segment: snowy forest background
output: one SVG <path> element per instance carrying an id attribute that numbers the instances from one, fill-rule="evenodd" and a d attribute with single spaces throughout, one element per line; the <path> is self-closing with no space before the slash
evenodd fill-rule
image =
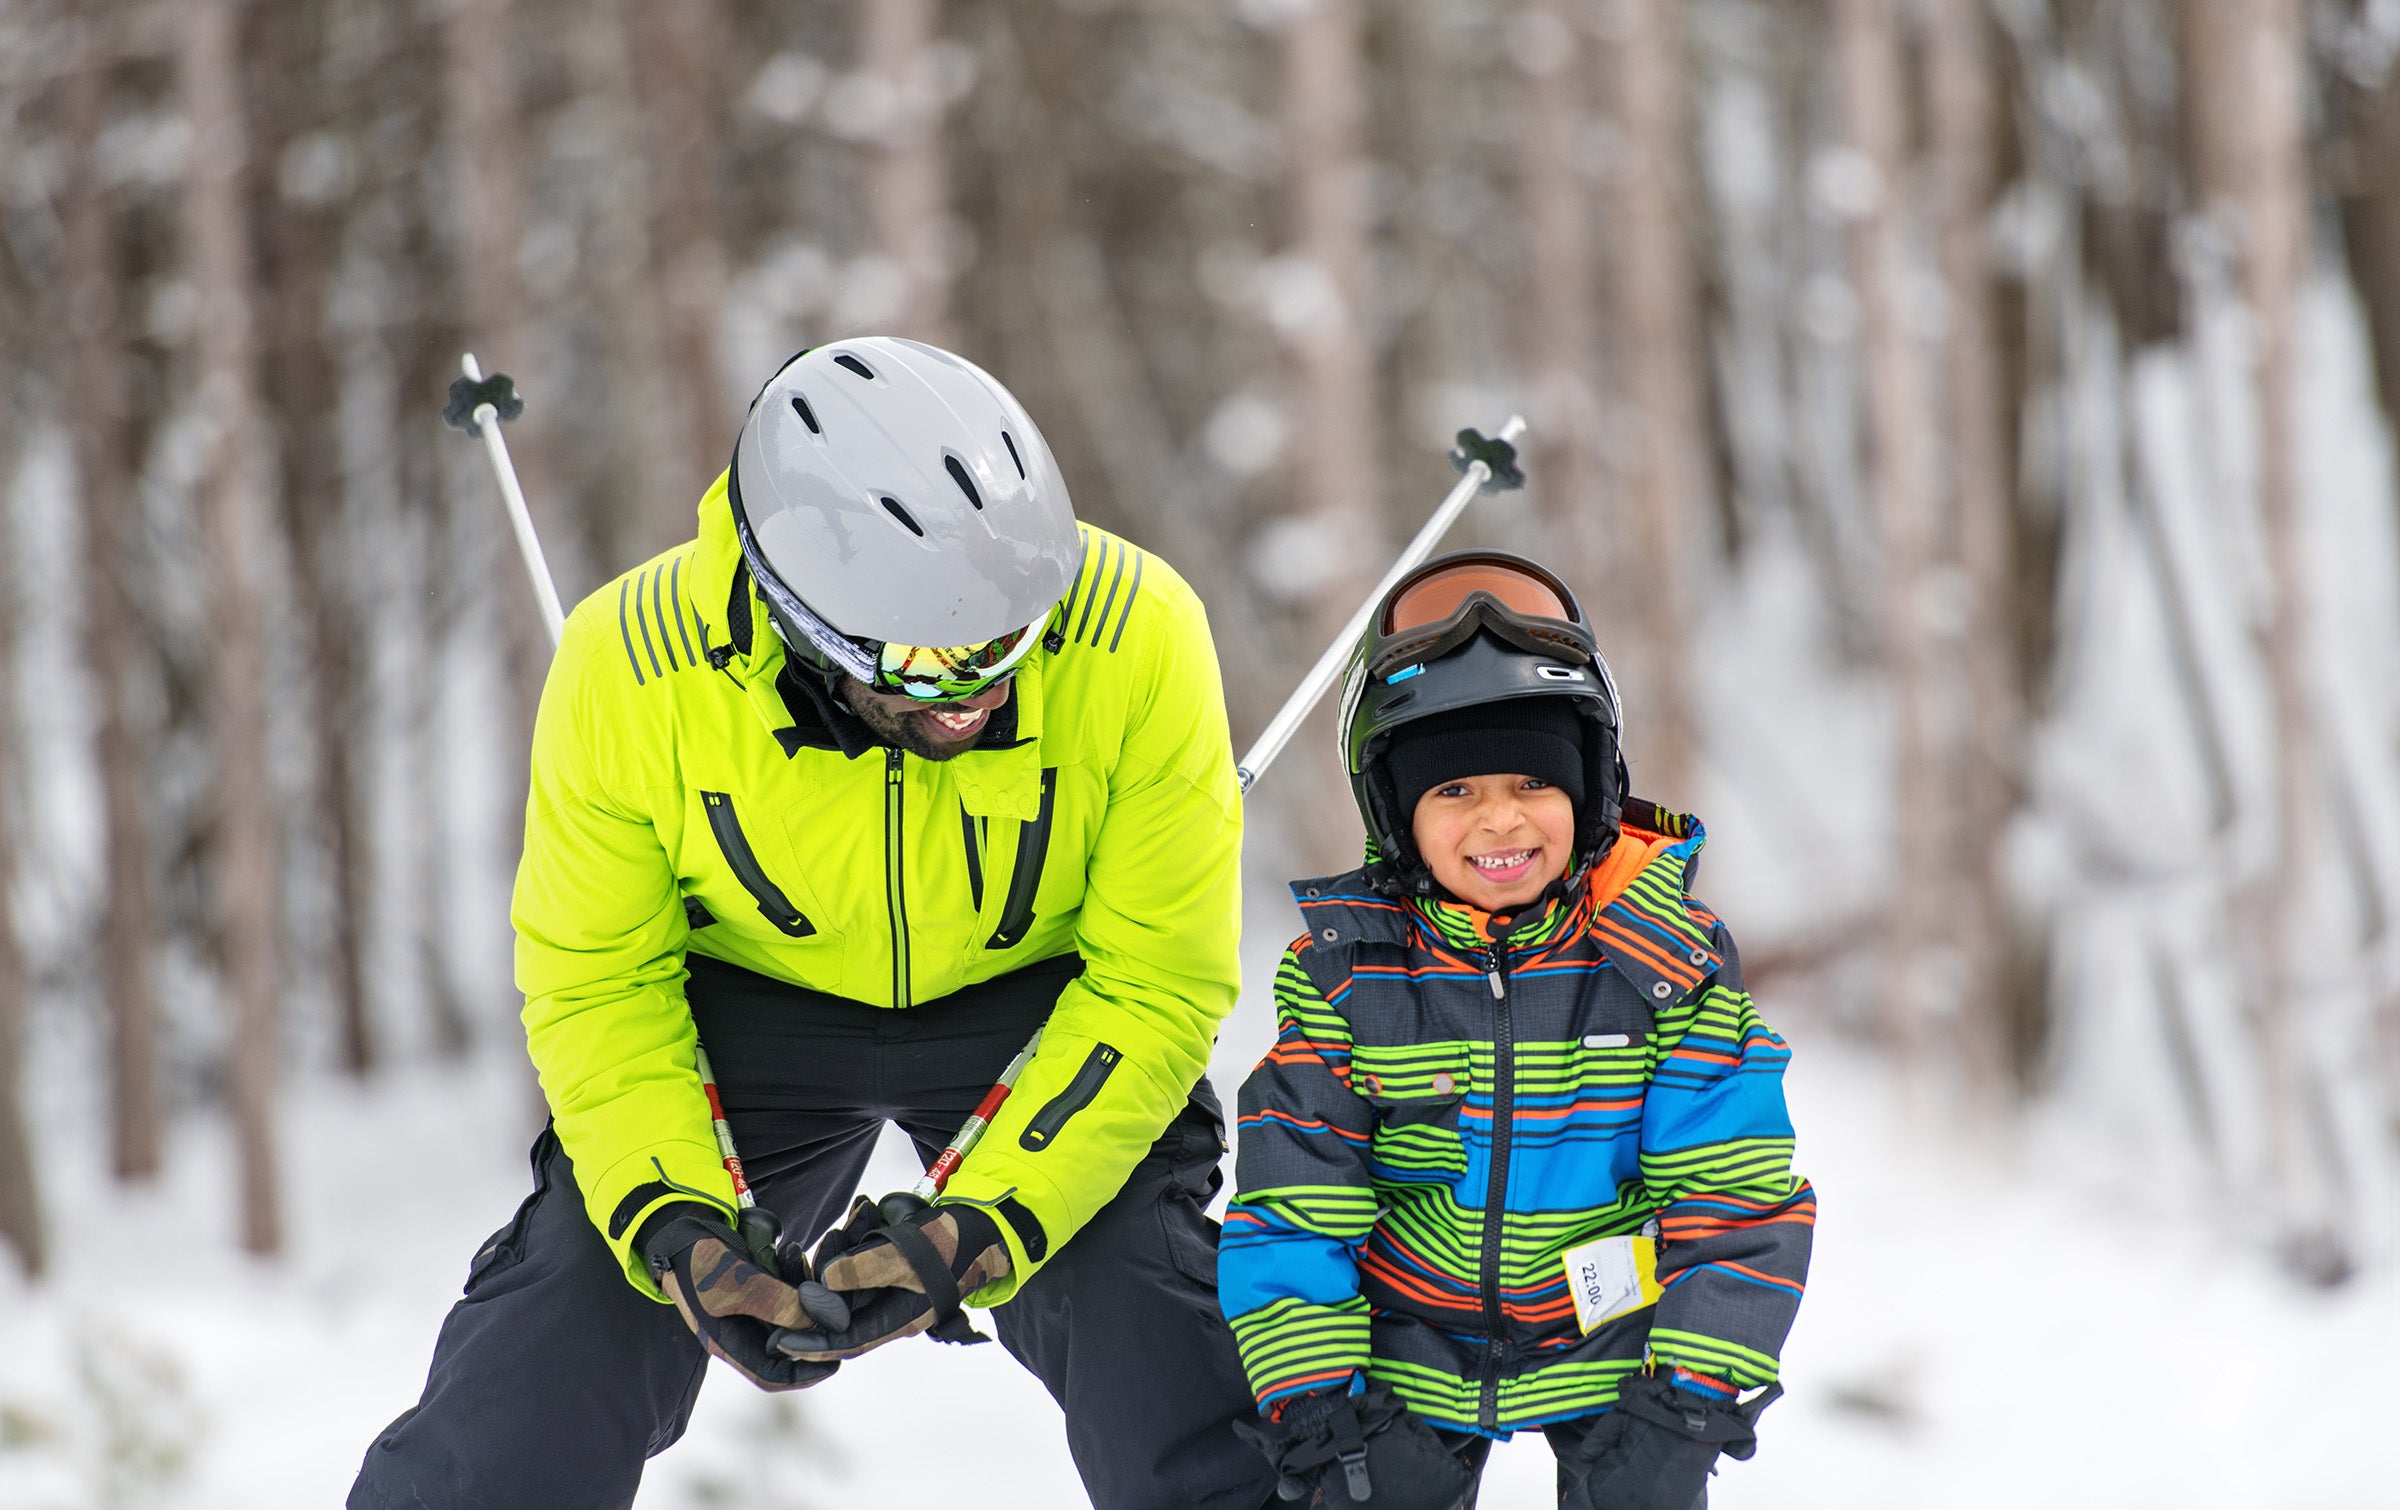
<path id="1" fill-rule="evenodd" d="M 547 649 L 482 456 L 437 417 L 462 350 L 516 377 L 529 408 L 509 436 L 568 601 L 685 534 L 755 388 L 790 351 L 846 333 L 901 332 L 957 347 L 1007 381 L 1045 428 L 1084 516 L 1163 553 L 1207 599 L 1245 744 L 1446 486 L 1449 433 L 1529 417 L 1529 490 L 1480 502 L 1451 540 L 1525 549 L 1579 584 L 1627 690 L 1635 790 L 1710 822 L 1702 892 L 1737 928 L 1761 1008 L 1792 1040 L 1801 1166 L 1823 1193 L 1817 1268 L 1759 1458 L 1719 1479 L 1719 1505 L 2389 1505 L 2375 1450 L 2400 1393 L 2381 1366 L 2400 1334 L 2400 589 L 2400 3 L 2386 0 L 421 0 L 0 0 L 0 1248 L 0 1502 L 31 1507 L 330 1505 L 381 1423 L 407 1405 L 474 1244 L 514 1208 L 538 1107 L 516 1032 L 505 917 L 531 711 Z M 1001 1506 L 1081 1503 L 1045 1398 L 1001 1356 L 907 1346 L 775 1400 L 719 1377 L 639 1503 L 811 1507 L 902 1485 Z M 1351 863 L 1359 838 L 1321 713 L 1251 803 L 1249 991 L 1217 1055 L 1228 1092 L 1268 1040 L 1264 979 L 1293 922 L 1281 880 Z M 1547 1453 L 1530 1437 L 1496 1455 L 1486 1505 L 1546 1504 Z"/>

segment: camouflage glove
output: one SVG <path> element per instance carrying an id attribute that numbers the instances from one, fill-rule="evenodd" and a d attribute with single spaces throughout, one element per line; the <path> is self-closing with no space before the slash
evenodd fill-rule
<path id="1" fill-rule="evenodd" d="M 1012 1264 L 995 1220 L 981 1208 L 963 1204 L 923 1205 L 906 1196 L 893 1196 L 878 1204 L 860 1196 L 844 1225 L 827 1234 L 817 1249 L 816 1264 L 825 1284 L 849 1304 L 848 1325 L 780 1335 L 776 1344 L 793 1357 L 820 1363 L 856 1356 L 888 1342 L 925 1332 L 944 1342 L 968 1343 L 988 1340 L 973 1329 L 960 1307 L 963 1296 L 1011 1273 Z"/>
<path id="2" fill-rule="evenodd" d="M 1706 1504 L 1706 1485 L 1720 1451 L 1740 1461 L 1754 1454 L 1756 1416 L 1782 1392 L 1778 1385 L 1745 1406 L 1680 1389 L 1663 1376 L 1636 1375 L 1623 1381 L 1615 1408 L 1604 1415 L 1571 1454 L 1562 1456 L 1559 1472 L 1567 1490 L 1560 1503 L 1569 1510 L 1698 1510 Z"/>
<path id="3" fill-rule="evenodd" d="M 781 1329 L 847 1326 L 850 1308 L 827 1288 L 809 1278 L 804 1257 L 795 1269 L 788 1257 L 779 1263 L 782 1275 L 759 1266 L 715 1210 L 691 1202 L 664 1209 L 648 1222 L 636 1242 L 661 1288 L 706 1349 L 766 1391 L 806 1388 L 832 1375 L 837 1364 L 798 1361 L 772 1345 Z"/>

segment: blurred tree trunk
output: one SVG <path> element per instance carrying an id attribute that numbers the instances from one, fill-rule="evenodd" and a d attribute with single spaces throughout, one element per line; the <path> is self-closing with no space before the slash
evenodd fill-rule
<path id="1" fill-rule="evenodd" d="M 418 187 L 421 164 L 460 140 L 457 12 L 436 15 L 428 8 L 388 34 L 374 69 L 364 108 L 392 127 L 361 140 L 363 192 L 371 197 L 356 223 L 377 229 L 370 254 L 391 279 L 388 299 L 372 317 L 373 340 L 393 375 L 388 412 L 377 419 L 388 427 L 396 566 L 389 592 L 401 609 L 389 617 L 397 645 L 398 799 L 410 817 L 403 830 L 405 912 L 415 931 L 401 946 L 414 960 L 413 982 L 437 1055 L 454 1061 L 470 1048 L 474 1028 L 455 981 L 455 945 L 444 925 L 443 902 L 454 890 L 455 857 L 435 817 L 443 788 L 436 668 L 450 628 L 464 612 L 457 564 L 446 557 L 449 512 L 443 475 L 457 441 L 433 416 L 456 366 L 460 298 L 429 220 L 433 208 Z M 486 163 L 480 158 L 451 179 L 462 220 L 471 186 L 466 176 Z M 520 420 L 510 446 L 521 454 L 529 426 Z M 513 365 L 524 353 L 510 346 L 493 353 Z M 466 297 L 481 297 L 481 284 L 470 283 Z M 495 360 L 485 370 L 516 370 Z"/>
<path id="2" fill-rule="evenodd" d="M 2369 82 L 2339 72 L 2334 88 L 2341 110 L 2341 146 L 2335 185 L 2339 224 L 2351 278 L 2364 308 L 2377 388 L 2389 432 L 2400 443 L 2400 51 L 2387 58 L 2381 78 Z"/>
<path id="3" fill-rule="evenodd" d="M 1937 0 L 1930 14 L 1927 96 L 1940 193 L 1938 252 L 1946 292 L 1949 493 L 1957 528 L 1958 554 L 1970 597 L 1970 622 L 1961 646 L 1968 713 L 1957 784 L 1961 797 L 1957 869 L 1965 890 L 1958 916 L 1962 986 L 1963 1053 L 1971 1085 L 1995 1100 L 2007 1095 L 2011 923 L 2001 850 L 2016 801 L 2016 773 L 2024 768 L 2023 697 L 2016 678 L 2015 568 L 1998 362 L 1992 328 L 1989 220 L 1992 210 L 1996 123 L 1987 12 L 1980 0 Z"/>
<path id="4" fill-rule="evenodd" d="M 1627 754 L 1640 793 L 1673 807 L 1693 805 L 1698 749 L 1689 647 L 1694 543 L 1701 537 L 1706 475 L 1695 266 L 1688 225 L 1691 122 L 1686 107 L 1683 8 L 1678 0 L 1627 0 L 1620 8 L 1613 83 L 1626 145 L 1617 172 L 1617 269 L 1614 306 L 1629 398 L 1639 421 L 1638 441 L 1628 436 L 1619 464 L 1633 549 L 1610 585 L 1636 607 L 1639 656 L 1629 680 L 1643 719 Z"/>
<path id="5" fill-rule="evenodd" d="M 1597 393 L 1591 221 L 1594 205 L 1578 163 L 1591 55 L 1569 0 L 1535 0 L 1515 20 L 1525 34 L 1514 60 L 1525 75 L 1526 126 L 1521 178 L 1529 259 L 1526 342 L 1532 364 L 1531 479 L 1564 548 L 1557 565 L 1596 616 L 1618 618 L 1606 524 L 1597 449 L 1603 426 Z"/>
<path id="6" fill-rule="evenodd" d="M 717 150 L 722 136 L 711 120 L 710 102 L 723 92 L 714 63 L 723 48 L 714 0 L 627 0 L 633 81 L 643 108 L 642 132 L 650 184 L 649 242 L 680 422 L 673 429 L 681 454 L 677 488 L 659 501 L 678 537 L 689 532 L 693 502 L 727 462 L 740 416 L 728 403 L 721 380 L 716 325 L 726 294 L 726 256 L 720 236 L 716 181 Z M 888 7 L 878 2 L 866 7 L 869 16 Z"/>
<path id="7" fill-rule="evenodd" d="M 1291 511 L 1316 525 L 1304 546 L 1320 558 L 1306 575 L 1314 582 L 1305 663 L 1342 628 L 1373 585 L 1386 558 L 1382 479 L 1376 425 L 1377 377 L 1369 323 L 1370 233 L 1360 56 L 1361 8 L 1357 0 L 1305 0 L 1283 24 L 1282 79 L 1291 249 L 1276 263 L 1278 287 L 1268 294 L 1291 356 L 1298 388 Z M 1296 847 L 1310 866 L 1355 864 L 1346 782 L 1330 764 L 1311 763 L 1304 768 L 1316 789 L 1305 795 L 1293 787 L 1293 811 L 1307 815 Z M 1329 741 L 1330 700 L 1295 736 L 1303 748 Z"/>
<path id="8" fill-rule="evenodd" d="M 310 740 L 315 760 L 315 823 L 327 849 L 331 973 L 341 1066 L 357 1078 L 372 1073 L 377 1055 L 366 989 L 363 934 L 370 867 L 367 826 L 360 812 L 352 732 L 358 725 L 356 627 L 347 585 L 350 556 L 339 528 L 345 509 L 337 418 L 338 382 L 325 327 L 333 239 L 339 230 L 331 154 L 338 153 L 323 73 L 327 8 L 320 0 L 298 0 L 259 14 L 260 31 L 246 51 L 254 69 L 251 95 L 261 115 L 261 160 L 277 170 L 253 176 L 265 242 L 265 287 L 273 290 L 265 406 L 281 427 L 282 517 L 293 559 L 293 614 L 309 635 Z"/>
<path id="9" fill-rule="evenodd" d="M 1928 566 L 1929 409 L 1919 345 L 1907 319 L 1907 172 L 1902 64 L 1896 0 L 1836 0 L 1833 18 L 1848 145 L 1872 170 L 1873 195 L 1853 227 L 1853 262 L 1860 312 L 1870 454 L 1869 479 L 1881 536 L 1881 646 L 1892 706 L 1894 830 L 1886 966 L 1881 988 L 1881 1017 L 1906 1077 L 1921 1071 L 1923 1044 L 1918 982 L 1944 877 L 1927 713 L 1933 669 L 1919 608 Z"/>
<path id="10" fill-rule="evenodd" d="M 518 102 L 509 37 L 510 0 L 451 0 L 444 30 L 443 94 L 459 231 L 457 280 L 470 342 L 485 373 L 508 372 L 530 396 L 525 417 L 511 425 L 509 444 L 537 523 L 543 522 L 545 483 L 555 477 L 541 405 L 544 396 L 564 396 L 563 381 L 545 394 L 519 261 L 526 196 Z M 510 695 L 509 749 L 526 750 L 551 651 L 537 605 L 513 548 L 495 551 L 487 565 L 505 638 L 504 663 Z M 452 357 L 438 368 L 441 380 L 423 391 L 404 390 L 403 405 L 432 403 L 457 371 Z M 520 760 L 509 778 L 519 805 L 528 776 Z M 550 560 L 561 560 L 555 526 L 542 531 Z M 562 585 L 562 599 L 570 609 L 576 598 Z"/>
<path id="11" fill-rule="evenodd" d="M 259 531 L 255 486 L 256 410 L 252 303 L 242 187 L 247 154 L 232 0 L 185 0 L 177 70 L 193 141 L 184 198 L 187 261 L 197 300 L 197 393 L 209 433 L 199 488 L 212 600 L 211 727 L 216 799 L 214 888 L 220 908 L 225 994 L 234 1016 L 229 1076 L 239 1159 L 243 1246 L 258 1255 L 278 1251 L 282 1234 L 272 1114 L 277 1090 L 277 938 L 279 914 L 273 815 L 268 781 L 264 643 L 258 583 Z"/>
<path id="12" fill-rule="evenodd" d="M 2380 77 L 2363 78 L 2339 69 L 2332 87 L 2337 110 L 2334 186 L 2339 227 L 2349 274 L 2363 309 L 2376 386 L 2389 439 L 2400 447 L 2400 49 L 2386 55 Z M 2400 992 L 2387 991 L 2381 1008 L 2384 1082 L 2389 1097 L 2400 1102 Z"/>
<path id="13" fill-rule="evenodd" d="M 1290 344 L 1300 391 L 1294 511 L 1319 517 L 1327 540 L 1339 543 L 1314 621 L 1327 637 L 1340 628 L 1374 580 L 1384 541 L 1381 471 L 1375 429 L 1376 378 L 1368 324 L 1369 210 L 1361 125 L 1360 10 L 1356 0 L 1307 0 L 1285 26 L 1283 58 L 1290 216 L 1295 242 L 1287 266 Z"/>
<path id="14" fill-rule="evenodd" d="M 881 252 L 899 267 L 905 289 L 897 332 L 946 347 L 956 340 L 949 309 L 949 253 L 945 243 L 948 207 L 941 124 L 943 104 L 931 49 L 940 24 L 936 0 L 861 0 L 860 67 L 880 83 L 884 108 L 866 181 L 870 215 Z"/>
<path id="15" fill-rule="evenodd" d="M 2244 297 L 2250 311 L 2258 430 L 2258 507 L 2264 539 L 2269 596 L 2260 648 L 2269 681 L 2273 729 L 2274 857 L 2246 908 L 2259 926 L 2258 956 L 2265 988 L 2259 1027 L 2273 1190 L 2289 1258 L 2313 1274 L 2347 1270 L 2327 1169 L 2309 1146 L 2305 1125 L 2311 1075 L 2297 1047 L 2306 925 L 2321 833 L 2322 798 L 2316 713 L 2312 693 L 2297 449 L 2295 348 L 2299 296 L 2307 271 L 2310 225 L 2302 95 L 2305 41 L 2296 0 L 2225 0 L 2184 8 L 2186 75 L 2194 162 L 2211 212 L 2231 220 Z"/>
<path id="16" fill-rule="evenodd" d="M 989 278 L 998 260 L 1004 281 L 1033 295 L 984 301 L 997 319 L 1025 321 L 1028 331 L 999 343 L 1027 354 L 1015 360 L 1029 366 L 1039 341 L 1114 505 L 1140 524 L 1131 537 L 1165 555 L 1210 606 L 1221 661 L 1228 666 L 1266 667 L 1273 652 L 1255 614 L 1227 611 L 1247 591 L 1238 554 L 1225 549 L 1217 524 L 1232 517 L 1231 487 L 1221 471 L 1194 458 L 1177 442 L 1159 386 L 1152 380 L 1105 255 L 1073 190 L 1059 102 L 1071 100 L 1080 61 L 1069 44 L 1084 22 L 1047 4 L 988 7 L 971 39 L 985 70 L 976 108 L 989 112 L 962 129 L 962 139 L 1004 140 L 1018 162 L 983 229 L 987 251 L 975 275 Z M 1256 727 L 1272 710 L 1258 706 L 1272 691 L 1252 679 L 1233 677 L 1225 689 L 1235 727 Z M 1065 419 L 1044 408 L 1045 431 L 1055 451 L 1063 448 Z"/>
<path id="17" fill-rule="evenodd" d="M 25 1074 L 24 1039 L 30 1015 L 30 982 L 16 927 L 13 899 L 19 852 L 17 832 L 12 823 L 15 794 L 22 789 L 15 693 L 15 631 L 18 607 L 13 562 L 0 562 L 0 1241 L 16 1249 L 27 1277 L 39 1277 L 46 1267 L 46 1249 L 37 1175 L 21 1098 Z M 0 437 L 0 477 L 14 477 L 12 437 Z"/>
<path id="18" fill-rule="evenodd" d="M 108 75 L 95 30 L 86 32 L 87 56 L 63 80 L 63 110 L 74 164 L 64 178 L 63 228 L 69 407 L 83 538 L 83 618 L 81 643 L 97 709 L 95 744 L 106 828 L 104 901 L 98 949 L 108 1021 L 112 1169 L 121 1180 L 156 1175 L 161 1157 L 159 1006 L 150 967 L 158 929 L 148 831 L 148 784 L 142 754 L 126 717 L 129 683 L 137 652 L 133 610 L 126 593 L 125 531 L 132 511 L 119 298 L 120 261 L 113 204 L 94 152 L 107 112 Z"/>
<path id="19" fill-rule="evenodd" d="M 564 323 L 578 346 L 598 351 L 587 376 L 599 378 L 599 392 L 579 388 L 579 406 L 586 411 L 576 429 L 581 530 L 601 580 L 691 535 L 698 490 L 685 457 L 691 430 L 674 390 L 679 374 L 671 357 L 669 315 L 660 298 L 659 258 L 652 254 L 653 202 L 650 175 L 643 171 L 646 127 L 636 102 L 636 36 L 620 8 L 619 24 L 580 26 L 558 43 L 568 55 L 574 108 L 584 151 L 633 166 L 634 170 L 601 174 L 570 197 L 565 209 L 578 236 L 577 288 L 593 317 Z M 716 452 L 720 464 L 732 450 L 728 434 Z"/>

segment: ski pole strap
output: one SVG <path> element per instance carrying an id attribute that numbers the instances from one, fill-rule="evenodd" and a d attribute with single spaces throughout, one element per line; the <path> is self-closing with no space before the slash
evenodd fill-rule
<path id="1" fill-rule="evenodd" d="M 930 1333 L 936 1340 L 958 1344 L 971 1344 L 990 1340 L 974 1329 L 962 1310 L 962 1295 L 956 1278 L 918 1222 L 902 1222 L 885 1227 L 884 1234 L 913 1269 L 930 1303 L 935 1321 Z"/>

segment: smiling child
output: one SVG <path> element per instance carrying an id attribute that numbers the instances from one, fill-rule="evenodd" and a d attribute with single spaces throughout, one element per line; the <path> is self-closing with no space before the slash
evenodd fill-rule
<path id="1" fill-rule="evenodd" d="M 1237 1194 L 1224 1224 L 1219 1291 L 1264 1417 L 1254 1433 L 1293 1499 L 1378 1510 L 1445 1510 L 1469 1504 L 1490 1443 L 1527 1427 L 1543 1430 L 1559 1460 L 1559 1503 L 1571 1510 L 1695 1510 L 1719 1453 L 1747 1459 L 1806 1277 L 1816 1198 L 1789 1169 L 1792 1136 L 1780 1085 L 1788 1049 L 1755 1015 L 1726 926 L 1686 890 L 1704 837 L 1698 821 L 1626 796 L 1616 691 L 1572 593 L 1524 558 L 1483 551 L 1428 562 L 1387 593 L 1353 663 L 1343 696 L 1344 759 L 1370 840 L 1366 866 L 1293 886 L 1309 929 L 1286 952 L 1277 975 L 1278 1041 L 1242 1089 Z"/>

